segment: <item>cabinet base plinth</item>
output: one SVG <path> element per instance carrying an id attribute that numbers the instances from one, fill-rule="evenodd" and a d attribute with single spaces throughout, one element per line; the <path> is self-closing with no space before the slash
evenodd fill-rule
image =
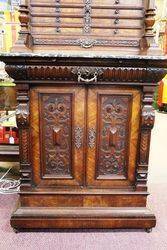
<path id="1" fill-rule="evenodd" d="M 147 208 L 133 207 L 120 208 L 112 207 L 96 207 L 92 208 L 86 207 L 61 207 L 57 208 L 39 207 L 23 207 L 17 209 L 11 218 L 11 223 L 12 227 L 18 230 L 25 229 L 23 230 L 30 229 L 146 229 L 155 227 L 156 223 L 156 219 L 154 215 Z"/>

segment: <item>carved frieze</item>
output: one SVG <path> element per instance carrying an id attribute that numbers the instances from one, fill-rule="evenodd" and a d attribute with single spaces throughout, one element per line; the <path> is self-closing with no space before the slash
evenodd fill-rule
<path id="1" fill-rule="evenodd" d="M 51 80 L 59 81 L 63 80 L 76 82 L 78 78 L 78 73 L 80 73 L 80 77 L 82 75 L 87 78 L 91 77 L 95 77 L 94 73 L 97 72 L 98 78 L 97 82 L 101 81 L 110 82 L 119 82 L 150 83 L 156 83 L 166 75 L 167 69 L 160 68 L 132 67 L 121 67 L 117 66 L 113 67 L 103 67 L 81 66 L 83 67 L 75 66 L 66 66 L 44 65 L 7 65 L 6 70 L 10 77 L 11 77 L 17 81 L 20 80 L 26 80 L 30 81 L 35 80 L 40 80 L 44 81 Z"/>
<path id="2" fill-rule="evenodd" d="M 50 39 L 38 38 L 34 38 L 33 40 L 35 45 L 61 45 L 59 46 L 64 45 L 79 46 L 83 48 L 88 49 L 95 46 L 103 46 L 124 47 L 139 47 L 140 43 L 139 40 L 109 40 L 95 39 L 89 38 L 71 39 L 64 40 L 62 39 Z M 86 27 L 87 33 L 89 29 L 90 31 L 90 23 L 88 27 L 88 24 Z"/>

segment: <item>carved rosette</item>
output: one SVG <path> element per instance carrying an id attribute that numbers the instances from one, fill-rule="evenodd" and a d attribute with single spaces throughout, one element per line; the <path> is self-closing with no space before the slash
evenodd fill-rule
<path id="1" fill-rule="evenodd" d="M 17 96 L 18 106 L 16 110 L 16 117 L 17 125 L 19 129 L 19 141 L 20 159 L 20 163 L 21 183 L 21 191 L 26 189 L 30 187 L 31 185 L 31 173 L 30 158 L 29 153 L 30 155 L 30 148 L 29 150 L 30 144 L 29 125 L 29 86 L 27 85 L 18 85 L 17 88 Z"/>
<path id="2" fill-rule="evenodd" d="M 147 181 L 148 171 L 149 151 L 150 145 L 151 129 L 152 129 L 154 125 L 155 115 L 154 109 L 152 106 L 153 101 L 154 87 L 144 87 L 144 91 L 143 106 L 141 114 L 141 129 L 140 140 L 139 155 L 138 166 L 136 176 L 136 182 L 137 180 L 136 186 L 138 191 L 146 191 L 147 189 L 147 185 L 146 187 Z"/>

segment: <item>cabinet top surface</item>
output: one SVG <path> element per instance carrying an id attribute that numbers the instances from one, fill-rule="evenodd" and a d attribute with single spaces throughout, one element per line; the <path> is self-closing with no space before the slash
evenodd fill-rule
<path id="1" fill-rule="evenodd" d="M 130 59 L 143 60 L 167 60 L 167 55 L 158 56 L 138 55 L 113 55 L 112 53 L 106 52 L 108 53 L 102 52 L 90 52 L 83 51 L 85 52 L 79 51 L 54 51 L 54 53 L 49 53 L 45 52 L 35 53 L 28 52 L 24 53 L 24 52 L 1 53 L 0 54 L 0 59 L 7 57 L 6 58 L 12 57 L 11 58 L 15 57 L 26 58 L 50 58 L 79 58 L 77 57 L 83 58 L 87 58 L 102 59 L 100 58 L 107 59 L 127 59 L 132 60 Z"/>

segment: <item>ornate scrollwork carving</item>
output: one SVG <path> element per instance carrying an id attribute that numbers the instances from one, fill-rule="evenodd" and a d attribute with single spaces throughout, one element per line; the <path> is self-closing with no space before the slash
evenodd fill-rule
<path id="1" fill-rule="evenodd" d="M 56 39 L 50 39 L 34 38 L 34 44 L 39 45 L 47 44 L 50 45 L 67 45 L 76 46 L 80 46 L 86 49 L 90 48 L 94 46 L 105 46 L 122 47 L 138 47 L 140 44 L 139 40 L 111 40 L 93 39 L 86 38 L 78 39 L 68 39 L 64 40 Z"/>
<path id="2" fill-rule="evenodd" d="M 122 96 L 118 95 L 101 95 L 99 103 L 100 103 L 99 112 L 98 116 L 100 117 L 99 131 L 98 152 L 98 156 L 97 167 L 98 175 L 125 175 L 127 166 L 126 149 L 128 135 L 129 133 L 128 128 L 129 116 L 130 100 L 131 96 L 123 95 Z"/>
<path id="3" fill-rule="evenodd" d="M 83 139 L 83 128 L 79 127 L 76 127 L 74 133 L 75 131 L 75 146 L 78 150 L 79 149 L 82 147 Z"/>
<path id="4" fill-rule="evenodd" d="M 49 174 L 60 175 L 71 175 L 71 156 L 72 152 L 71 143 L 71 135 L 72 131 L 71 130 L 72 108 L 72 98 L 70 94 L 58 94 L 55 93 L 51 94 L 41 94 L 41 104 L 42 102 L 41 111 L 42 115 L 41 120 L 41 125 L 43 129 L 42 134 L 43 142 L 42 146 L 44 154 L 42 158 L 42 163 L 45 168 L 45 173 L 51 175 Z M 58 132 L 58 136 L 55 134 L 53 139 L 53 131 Z"/>
<path id="5" fill-rule="evenodd" d="M 20 103 L 17 108 L 16 111 L 16 116 L 17 126 L 20 128 L 24 128 L 28 127 L 29 123 L 29 105 L 26 103 Z"/>

